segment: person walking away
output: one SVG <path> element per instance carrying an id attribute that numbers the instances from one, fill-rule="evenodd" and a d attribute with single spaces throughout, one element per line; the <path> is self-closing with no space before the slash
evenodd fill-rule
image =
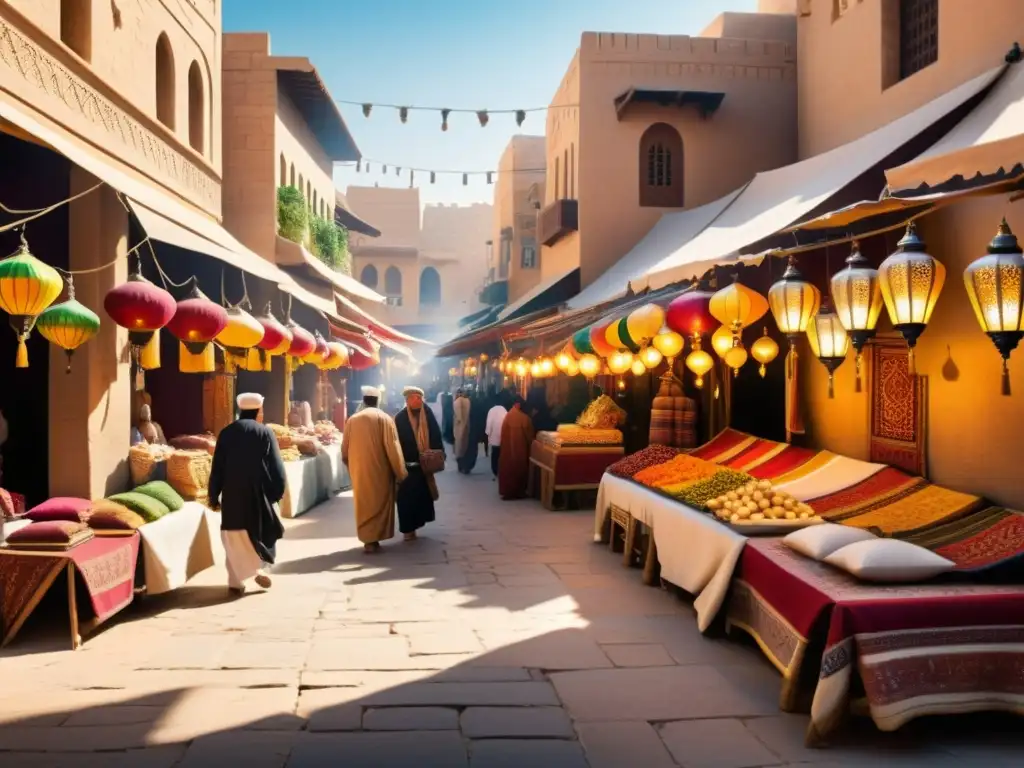
<path id="1" fill-rule="evenodd" d="M 507 411 L 503 401 L 503 397 L 495 397 L 495 403 L 488 411 L 485 430 L 490 452 L 490 463 L 494 480 L 498 478 L 502 427 Z"/>
<path id="2" fill-rule="evenodd" d="M 464 463 L 464 467 L 467 474 L 472 472 L 478 459 L 481 443 L 486 444 L 486 420 L 488 409 L 483 393 L 476 391 L 470 399 L 469 438 Z"/>
<path id="3" fill-rule="evenodd" d="M 498 479 L 500 497 L 505 500 L 521 499 L 525 496 L 530 468 L 529 460 L 531 447 L 534 437 L 534 430 L 531 418 L 523 411 L 524 401 L 517 395 L 514 402 L 503 421 L 501 434 Z"/>
<path id="4" fill-rule="evenodd" d="M 447 392 L 442 394 L 442 432 L 444 442 L 454 446 L 454 400 L 451 393 Z"/>
<path id="5" fill-rule="evenodd" d="M 358 536 L 367 554 L 379 553 L 381 547 L 380 542 L 394 537 L 397 484 L 406 478 L 407 472 L 395 424 L 392 418 L 379 408 L 379 389 L 365 385 L 361 391 L 363 398 L 360 410 L 348 419 L 342 441 L 342 460 L 349 470 L 353 491 Z"/>
<path id="6" fill-rule="evenodd" d="M 240 417 L 221 431 L 214 451 L 209 486 L 209 501 L 211 509 L 221 511 L 221 537 L 225 549 L 229 588 L 238 595 L 245 592 L 245 582 L 252 578 L 262 589 L 270 589 L 272 582 L 265 570 L 276 561 L 276 542 L 284 536 L 284 528 L 274 507 L 285 493 L 285 470 L 276 438 L 271 430 L 262 423 L 263 396 L 256 393 L 243 393 L 236 398 Z"/>
<path id="7" fill-rule="evenodd" d="M 552 415 L 547 400 L 546 390 L 543 384 L 532 388 L 527 398 L 526 411 L 531 418 L 535 432 L 557 430 L 557 422 Z"/>
<path id="8" fill-rule="evenodd" d="M 466 467 L 466 455 L 470 449 L 469 443 L 470 431 L 470 419 L 471 405 L 469 399 L 462 389 L 458 389 L 454 403 L 454 451 L 457 461 L 459 473 L 468 474 Z"/>
<path id="9" fill-rule="evenodd" d="M 399 486 L 397 502 L 400 531 L 407 542 L 417 539 L 417 530 L 435 519 L 434 503 L 439 497 L 434 475 L 426 471 L 421 462 L 421 453 L 430 450 L 443 450 L 441 431 L 432 411 L 423 404 L 423 390 L 416 387 L 406 387 L 403 391 L 407 406 L 395 416 L 395 422 L 408 476 Z"/>

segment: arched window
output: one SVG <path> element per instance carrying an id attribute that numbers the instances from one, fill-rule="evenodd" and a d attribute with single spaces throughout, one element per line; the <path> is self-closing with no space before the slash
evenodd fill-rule
<path id="1" fill-rule="evenodd" d="M 294 163 L 290 164 L 289 185 L 295 188 L 296 182 L 296 173 Z"/>
<path id="2" fill-rule="evenodd" d="M 376 267 L 372 265 L 365 265 L 361 271 L 360 280 L 362 284 L 371 289 L 376 289 L 378 282 L 378 273 Z"/>
<path id="3" fill-rule="evenodd" d="M 287 163 L 282 152 L 280 156 L 279 164 L 280 168 L 279 167 L 280 180 L 279 185 L 282 187 L 287 186 L 288 182 L 287 176 L 288 168 Z"/>
<path id="4" fill-rule="evenodd" d="M 435 268 L 427 266 L 421 273 L 419 291 L 419 301 L 421 305 L 439 305 L 441 302 L 441 284 L 439 274 Z"/>
<path id="5" fill-rule="evenodd" d="M 305 195 L 308 209 L 312 212 L 312 191 L 311 182 L 307 180 L 306 185 Z"/>
<path id="6" fill-rule="evenodd" d="M 318 198 L 318 194 L 316 190 L 313 190 L 312 206 L 312 210 L 315 214 L 319 214 L 319 209 L 318 205 L 319 203 Z"/>
<path id="7" fill-rule="evenodd" d="M 162 33 L 159 37 L 156 44 L 156 99 L 157 117 L 159 121 L 172 130 L 175 128 L 175 77 L 173 52 L 166 33 Z"/>
<path id="8" fill-rule="evenodd" d="M 387 297 L 401 297 L 402 293 L 402 278 L 401 273 L 395 266 L 389 266 L 385 272 L 384 283 L 384 292 Z"/>
<path id="9" fill-rule="evenodd" d="M 304 177 L 300 171 L 298 178 L 298 190 L 305 196 L 305 184 Z"/>
<path id="10" fill-rule="evenodd" d="M 657 123 L 650 126 L 641 137 L 639 144 L 639 197 L 640 205 L 646 207 L 684 207 L 684 163 L 682 138 L 677 130 L 668 124 Z"/>
<path id="11" fill-rule="evenodd" d="M 202 154 L 204 150 L 204 134 L 205 128 L 204 105 L 204 86 L 201 71 L 197 61 L 193 61 L 190 66 L 188 76 L 189 131 L 189 142 L 193 149 Z"/>
<path id="12" fill-rule="evenodd" d="M 61 0 L 60 9 L 60 38 L 63 43 L 85 61 L 91 61 L 91 25 L 92 17 L 91 0 Z"/>

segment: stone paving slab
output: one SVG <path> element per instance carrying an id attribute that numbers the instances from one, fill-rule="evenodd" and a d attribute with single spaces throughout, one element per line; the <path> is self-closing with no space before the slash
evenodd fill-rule
<path id="1" fill-rule="evenodd" d="M 556 738 L 571 739 L 575 736 L 571 720 L 562 707 L 469 707 L 463 711 L 460 719 L 462 732 L 471 739 L 494 738 Z"/>
<path id="2" fill-rule="evenodd" d="M 455 708 L 433 707 L 393 707 L 391 708 L 370 708 L 363 714 L 363 726 L 364 730 L 401 731 L 459 730 L 459 714 Z"/>
<path id="3" fill-rule="evenodd" d="M 476 741 L 471 745 L 469 765 L 473 768 L 523 768 L 527 766 L 534 766 L 546 768 L 589 768 L 582 748 L 579 743 L 554 740 L 515 740 L 495 739 Z"/>

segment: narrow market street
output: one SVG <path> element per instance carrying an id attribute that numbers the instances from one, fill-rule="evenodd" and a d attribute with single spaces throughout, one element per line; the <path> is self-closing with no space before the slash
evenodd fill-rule
<path id="1" fill-rule="evenodd" d="M 351 500 L 347 493 L 289 524 L 272 591 L 229 600 L 219 566 L 176 593 L 142 601 L 71 653 L 64 634 L 43 638 L 49 627 L 28 627 L 18 642 L 0 654 L 0 764 L 27 768 L 257 766 L 484 766 L 736 768 L 788 764 L 853 765 L 1011 765 L 1024 741 L 990 719 L 960 722 L 944 736 L 941 721 L 893 735 L 878 734 L 867 722 L 827 752 L 804 749 L 805 717 L 778 712 L 779 676 L 753 645 L 699 636 L 688 604 L 665 591 L 641 586 L 640 573 L 592 542 L 590 512 L 548 513 L 533 501 L 500 503 L 490 476 L 479 469 L 469 477 L 443 473 L 438 520 L 416 544 L 392 542 L 379 557 L 364 556 L 353 534 Z"/>

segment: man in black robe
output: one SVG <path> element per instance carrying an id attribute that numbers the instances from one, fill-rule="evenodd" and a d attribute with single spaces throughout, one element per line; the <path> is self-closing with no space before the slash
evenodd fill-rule
<path id="1" fill-rule="evenodd" d="M 225 549 L 230 588 L 237 593 L 244 592 L 246 580 L 255 577 L 256 584 L 265 589 L 271 587 L 271 580 L 264 570 L 275 562 L 277 541 L 284 536 L 284 529 L 275 509 L 285 492 L 285 470 L 276 438 L 271 430 L 262 423 L 263 396 L 247 393 L 238 396 L 239 419 L 222 430 L 218 438 L 213 459 L 209 488 L 210 508 L 221 512 L 221 534 Z"/>
<path id="2" fill-rule="evenodd" d="M 444 441 L 453 446 L 455 441 L 454 434 L 454 399 L 451 393 L 447 392 L 442 394 L 442 413 L 443 435 Z"/>
<path id="3" fill-rule="evenodd" d="M 409 474 L 398 487 L 397 500 L 399 528 L 407 542 L 417 539 L 417 530 L 435 519 L 434 503 L 439 497 L 434 476 L 424 472 L 420 464 L 420 452 L 427 450 L 443 450 L 441 430 L 432 411 L 423 405 L 423 391 L 415 387 L 408 387 L 402 391 L 406 399 L 406 408 L 395 414 L 395 423 L 406 466 Z"/>

